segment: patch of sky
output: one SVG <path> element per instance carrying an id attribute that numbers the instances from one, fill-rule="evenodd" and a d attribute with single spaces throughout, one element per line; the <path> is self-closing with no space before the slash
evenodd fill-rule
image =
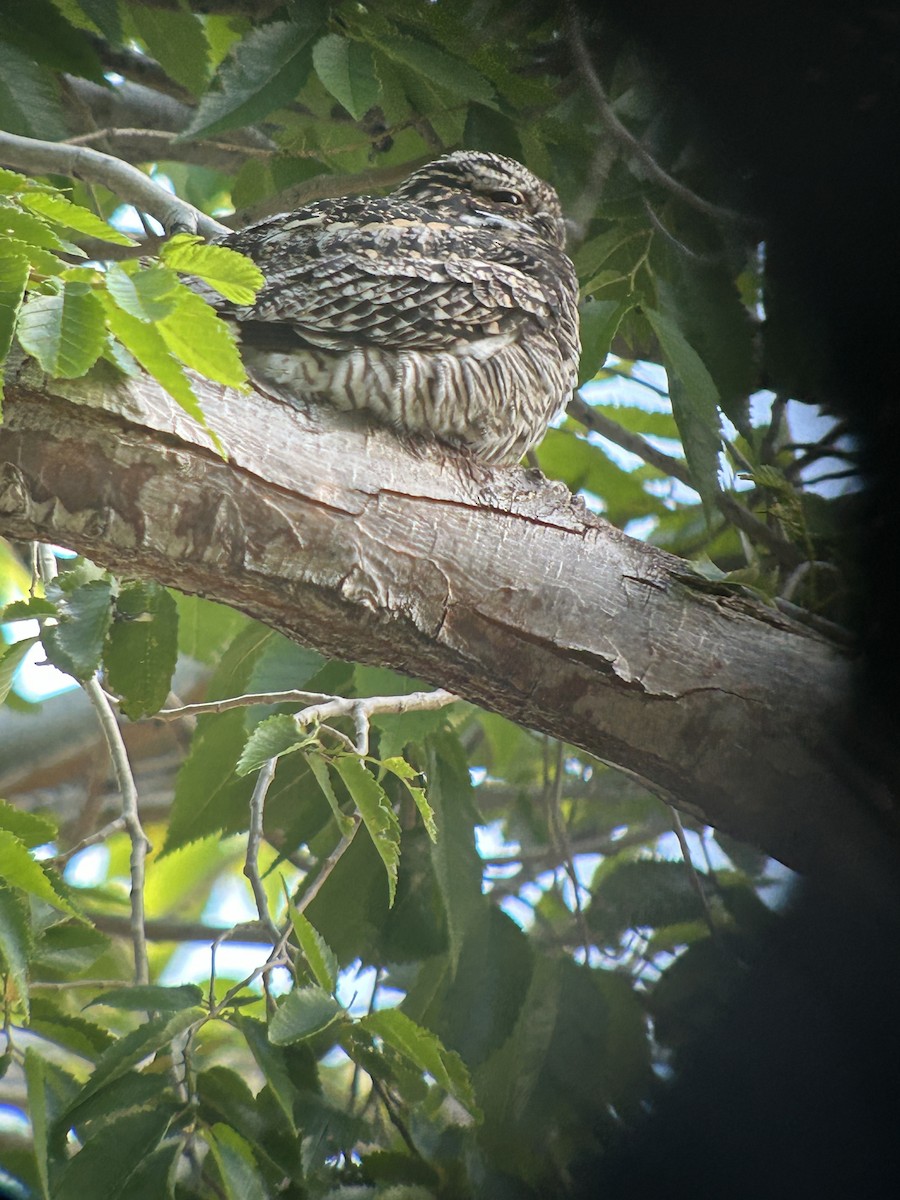
<path id="1" fill-rule="evenodd" d="M 66 883 L 74 887 L 86 888 L 96 886 L 107 880 L 110 857 L 110 852 L 106 845 L 100 844 L 95 846 L 88 847 L 72 857 L 66 865 L 63 873 Z"/>

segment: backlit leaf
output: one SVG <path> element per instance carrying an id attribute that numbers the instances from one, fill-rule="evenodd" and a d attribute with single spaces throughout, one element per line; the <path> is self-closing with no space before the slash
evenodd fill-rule
<path id="1" fill-rule="evenodd" d="M 106 337 L 102 306 L 98 298 L 87 284 L 79 281 L 65 281 L 51 294 L 33 294 L 22 307 L 16 332 L 23 349 L 37 360 L 48 375 L 59 378 L 82 377 L 98 358 L 104 346 Z"/>

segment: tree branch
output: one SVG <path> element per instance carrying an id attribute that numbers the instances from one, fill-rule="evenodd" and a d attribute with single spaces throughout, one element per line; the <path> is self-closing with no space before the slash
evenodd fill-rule
<path id="1" fill-rule="evenodd" d="M 178 232 L 198 233 L 209 238 L 228 233 L 226 227 L 153 182 L 141 171 L 117 158 L 85 147 L 42 141 L 0 132 L 0 160 L 8 165 L 37 174 L 59 174 L 101 184 L 117 194 L 124 202 L 133 204 L 157 219 L 169 235 Z"/>
<path id="2" fill-rule="evenodd" d="M 197 380 L 206 415 L 231 457 L 223 463 L 208 436 L 151 380 L 45 382 L 33 364 L 8 375 L 5 424 L 0 429 L 0 529 L 17 538 L 37 538 L 71 546 L 105 565 L 217 598 L 330 655 L 386 665 L 432 682 L 523 724 L 577 745 L 630 773 L 698 819 L 760 846 L 789 865 L 858 879 L 856 863 L 894 865 L 897 834 L 892 814 L 875 819 L 873 803 L 859 797 L 859 774 L 840 758 L 840 737 L 851 670 L 847 657 L 826 640 L 749 597 L 712 591 L 676 558 L 631 539 L 592 514 L 563 489 L 519 469 L 474 474 L 457 458 L 428 446 L 413 453 L 390 433 L 322 406 L 304 414 L 253 392 L 245 397 Z"/>

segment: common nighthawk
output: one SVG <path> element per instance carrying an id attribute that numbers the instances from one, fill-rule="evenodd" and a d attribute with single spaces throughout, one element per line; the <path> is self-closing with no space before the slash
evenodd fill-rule
<path id="1" fill-rule="evenodd" d="M 221 242 L 251 257 L 267 278 L 253 304 L 239 308 L 218 300 L 218 307 L 238 320 L 245 366 L 262 390 L 293 402 L 326 401 L 341 409 L 359 409 L 404 432 L 432 435 L 487 463 L 514 463 L 539 440 L 574 388 L 579 351 L 576 276 L 564 249 L 564 225 L 557 192 L 513 159 L 486 152 L 458 151 L 416 170 L 388 196 L 328 199 L 257 222 Z"/>

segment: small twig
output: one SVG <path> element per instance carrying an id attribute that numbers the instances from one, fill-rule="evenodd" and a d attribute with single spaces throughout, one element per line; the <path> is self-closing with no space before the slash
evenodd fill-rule
<path id="1" fill-rule="evenodd" d="M 135 979 L 137 983 L 149 983 L 149 969 L 145 928 L 144 895 L 146 860 L 150 845 L 140 821 L 137 790 L 123 738 L 115 715 L 95 675 L 82 685 L 96 713 L 107 744 L 122 799 L 123 821 L 131 840 L 130 870 L 131 920 L 130 925 L 135 965 Z"/>
<path id="2" fill-rule="evenodd" d="M 260 923 L 271 932 L 274 941 L 278 940 L 280 933 L 272 918 L 264 886 L 259 871 L 259 853 L 264 834 L 263 825 L 265 798 L 274 778 L 278 759 L 273 758 L 266 761 L 259 772 L 250 803 L 250 821 L 245 861 L 243 872 L 249 881 L 253 892 Z"/>
<path id="3" fill-rule="evenodd" d="M 208 238 L 225 235 L 230 231 L 223 225 L 155 183 L 140 170 L 115 157 L 86 147 L 43 141 L 0 132 L 0 161 L 14 167 L 40 174 L 59 174 L 103 185 L 123 200 L 148 213 L 157 219 L 169 235 L 179 232 L 198 233 Z"/>
<path id="4" fill-rule="evenodd" d="M 125 140 L 138 139 L 148 144 L 148 149 L 152 149 L 155 142 L 159 144 L 155 147 L 157 156 L 172 157 L 173 145 L 181 135 L 179 131 L 109 126 L 105 128 L 94 130 L 67 138 L 64 144 L 74 146 L 81 146 L 109 140 Z M 277 151 L 274 147 L 247 146 L 213 140 L 202 139 L 188 144 L 192 147 L 200 147 L 244 157 L 268 159 L 273 157 Z"/>
<path id="5" fill-rule="evenodd" d="M 81 839 L 69 849 L 54 856 L 49 861 L 57 868 L 62 867 L 83 850 L 92 846 L 103 842 L 116 833 L 126 828 L 124 816 L 119 816 L 110 822 L 101 829 Z"/>
<path id="6" fill-rule="evenodd" d="M 370 1072 L 369 1073 L 373 1091 L 375 1091 L 381 1100 L 390 1121 L 394 1126 L 410 1152 L 418 1159 L 422 1159 L 422 1154 L 414 1142 L 411 1135 L 404 1122 L 396 1110 L 393 1102 L 389 1097 L 389 1092 L 377 1077 Z"/>
<path id="7" fill-rule="evenodd" d="M 719 933 L 698 873 L 692 860 L 683 824 L 679 813 L 674 807 L 670 806 L 670 811 L 674 832 L 679 843 L 690 882 L 700 901 L 706 923 L 714 940 L 718 941 Z"/>
<path id="8" fill-rule="evenodd" d="M 330 694 L 297 690 L 287 690 L 275 692 L 246 694 L 214 701 L 194 703 L 160 710 L 152 716 L 154 720 L 172 720 L 184 717 L 194 717 L 207 714 L 217 714 L 235 708 L 256 705 L 267 705 L 298 702 L 303 703 L 327 701 L 335 698 Z"/>
<path id="9" fill-rule="evenodd" d="M 130 879 L 131 916 L 129 925 L 133 948 L 135 969 L 135 983 L 149 983 L 149 972 L 145 928 L 144 895 L 146 858 L 150 845 L 140 822 L 137 790 L 126 747 L 114 712 L 96 674 L 81 685 L 96 713 L 108 748 L 122 801 L 122 824 L 127 831 L 131 840 Z M 55 554 L 49 546 L 41 544 L 38 549 L 38 561 L 42 580 L 45 587 L 58 575 L 58 565 Z"/>
<path id="10" fill-rule="evenodd" d="M 548 805 L 550 832 L 573 890 L 574 913 L 585 956 L 585 963 L 589 963 L 590 947 L 592 942 L 582 906 L 580 894 L 581 885 L 575 870 L 574 860 L 567 832 L 561 818 L 561 809 L 564 774 L 564 747 L 562 741 L 557 741 L 557 751 L 553 786 Z"/>
<path id="11" fill-rule="evenodd" d="M 705 200 L 667 173 L 616 115 L 597 74 L 584 40 L 577 8 L 573 0 L 568 0 L 565 6 L 567 37 L 577 69 L 593 101 L 597 116 L 607 131 L 622 147 L 639 161 L 650 179 L 660 184 L 695 210 L 713 218 L 749 224 L 749 219 L 738 212 Z"/>
<path id="12" fill-rule="evenodd" d="M 118 979 L 70 979 L 54 981 L 31 980 L 29 986 L 33 989 L 60 991 L 72 989 L 96 989 L 101 990 L 134 986 L 126 980 Z"/>
<path id="13" fill-rule="evenodd" d="M 313 882 L 297 903 L 296 907 L 299 912 L 303 913 L 316 897 L 326 881 L 354 839 L 361 824 L 361 817 L 356 813 L 351 819 L 354 823 L 351 831 L 342 837 L 332 852 L 323 862 L 318 874 Z"/>

